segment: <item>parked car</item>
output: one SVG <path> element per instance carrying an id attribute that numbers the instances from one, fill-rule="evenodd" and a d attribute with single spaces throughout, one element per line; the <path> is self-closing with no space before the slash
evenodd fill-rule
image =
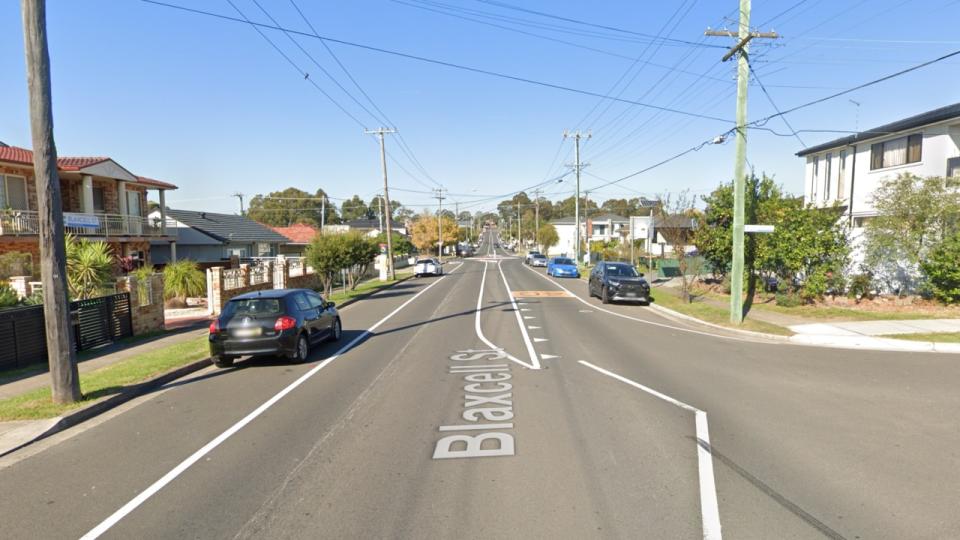
<path id="1" fill-rule="evenodd" d="M 537 254 L 532 256 L 529 264 L 534 267 L 547 267 L 548 263 L 547 257 L 541 254 Z"/>
<path id="2" fill-rule="evenodd" d="M 614 301 L 621 301 L 638 302 L 649 305 L 650 299 L 650 288 L 642 273 L 638 273 L 636 269 L 629 263 L 613 262 L 604 261 L 597 264 L 590 273 L 588 284 L 588 295 L 599 297 L 604 304 Z"/>
<path id="3" fill-rule="evenodd" d="M 414 266 L 414 273 L 415 277 L 420 277 L 426 275 L 442 275 L 443 273 L 442 264 L 435 259 L 431 258 L 421 259 L 417 260 Z"/>
<path id="4" fill-rule="evenodd" d="M 580 273 L 578 267 L 572 259 L 564 257 L 555 257 L 548 262 L 546 274 L 556 277 L 569 277 L 580 278 Z"/>
<path id="5" fill-rule="evenodd" d="M 530 250 L 532 251 L 528 251 L 524 261 L 525 264 L 530 264 L 531 260 L 535 255 L 539 255 L 541 254 L 539 251 L 535 250 Z"/>
<path id="6" fill-rule="evenodd" d="M 227 302 L 218 318 L 211 322 L 209 329 L 209 346 L 211 355 L 217 367 L 229 367 L 238 356 L 257 355 L 276 355 L 302 362 L 307 360 L 311 346 L 327 340 L 333 341 L 340 340 L 342 333 L 342 324 L 334 303 L 325 301 L 317 292 L 305 289 L 280 289 L 261 291 L 240 295 Z"/>

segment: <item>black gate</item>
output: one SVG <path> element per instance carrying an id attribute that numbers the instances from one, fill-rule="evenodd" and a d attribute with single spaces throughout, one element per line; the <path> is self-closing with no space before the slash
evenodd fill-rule
<path id="1" fill-rule="evenodd" d="M 71 302 L 70 307 L 76 351 L 80 351 L 96 347 L 132 335 L 131 305 L 128 292 L 113 295 Z M 42 306 L 31 306 L 0 311 L 0 371 L 22 367 L 47 361 L 44 319 Z"/>

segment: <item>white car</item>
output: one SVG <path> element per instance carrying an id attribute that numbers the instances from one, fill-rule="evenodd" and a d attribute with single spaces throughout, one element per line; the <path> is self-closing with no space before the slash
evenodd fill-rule
<path id="1" fill-rule="evenodd" d="M 414 266 L 414 271 L 415 277 L 420 277 L 424 275 L 442 275 L 443 273 L 442 264 L 435 259 L 431 258 L 426 259 L 421 259 L 417 260 Z"/>

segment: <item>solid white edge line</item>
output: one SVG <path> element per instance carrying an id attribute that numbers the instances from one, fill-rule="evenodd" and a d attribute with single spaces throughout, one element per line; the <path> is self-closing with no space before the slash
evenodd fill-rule
<path id="1" fill-rule="evenodd" d="M 762 342 L 759 340 L 753 340 L 735 336 L 728 336 L 710 333 L 646 320 L 615 312 L 595 305 L 575 294 L 556 281 L 528 267 L 527 268 L 537 275 L 549 281 L 572 296 L 574 298 L 596 310 L 604 312 L 615 316 L 642 323 L 673 330 L 701 335 L 714 338 L 753 343 Z"/>
<path id="2" fill-rule="evenodd" d="M 634 387 L 671 404 L 695 414 L 698 461 L 698 472 L 703 538 L 707 540 L 722 540 L 721 528 L 717 498 L 712 456 L 710 449 L 709 431 L 706 412 L 700 410 L 683 402 L 605 369 L 594 365 L 581 359 L 578 363 L 617 380 Z"/>
<path id="3" fill-rule="evenodd" d="M 515 313 L 517 322 L 526 346 L 531 362 L 534 367 L 531 369 L 540 369 L 541 367 L 538 356 L 531 340 L 520 313 L 520 310 L 516 304 L 512 291 L 508 283 L 502 268 L 502 263 L 498 261 L 497 266 Z"/>
<path id="4" fill-rule="evenodd" d="M 348 351 L 368 336 L 376 329 L 438 283 L 461 267 L 462 262 L 448 274 L 445 274 L 416 294 L 341 348 L 333 355 L 320 363 L 290 384 L 187 458 L 95 527 L 81 537 L 81 540 L 92 540 L 99 537 L 207 454 L 259 416 L 300 385 Z"/>
<path id="5" fill-rule="evenodd" d="M 482 302 L 485 285 L 485 280 L 488 264 L 484 262 L 481 282 L 478 295 L 477 303 L 475 311 L 475 331 L 478 338 L 492 349 L 497 350 L 505 354 L 508 359 L 520 365 L 529 369 L 539 369 L 519 359 L 509 353 L 504 349 L 498 346 L 485 337 L 482 330 L 481 323 Z"/>

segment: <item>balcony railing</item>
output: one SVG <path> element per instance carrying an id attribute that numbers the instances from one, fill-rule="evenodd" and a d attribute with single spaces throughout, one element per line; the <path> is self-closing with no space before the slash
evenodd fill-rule
<path id="1" fill-rule="evenodd" d="M 163 235 L 161 223 L 157 220 L 139 216 L 97 213 L 64 213 L 64 229 L 66 233 L 78 236 L 111 237 L 158 237 Z M 17 210 L 0 210 L 0 236 L 30 236 L 39 234 L 39 216 L 37 211 Z M 167 235 L 176 235 L 175 223 L 168 220 Z"/>

